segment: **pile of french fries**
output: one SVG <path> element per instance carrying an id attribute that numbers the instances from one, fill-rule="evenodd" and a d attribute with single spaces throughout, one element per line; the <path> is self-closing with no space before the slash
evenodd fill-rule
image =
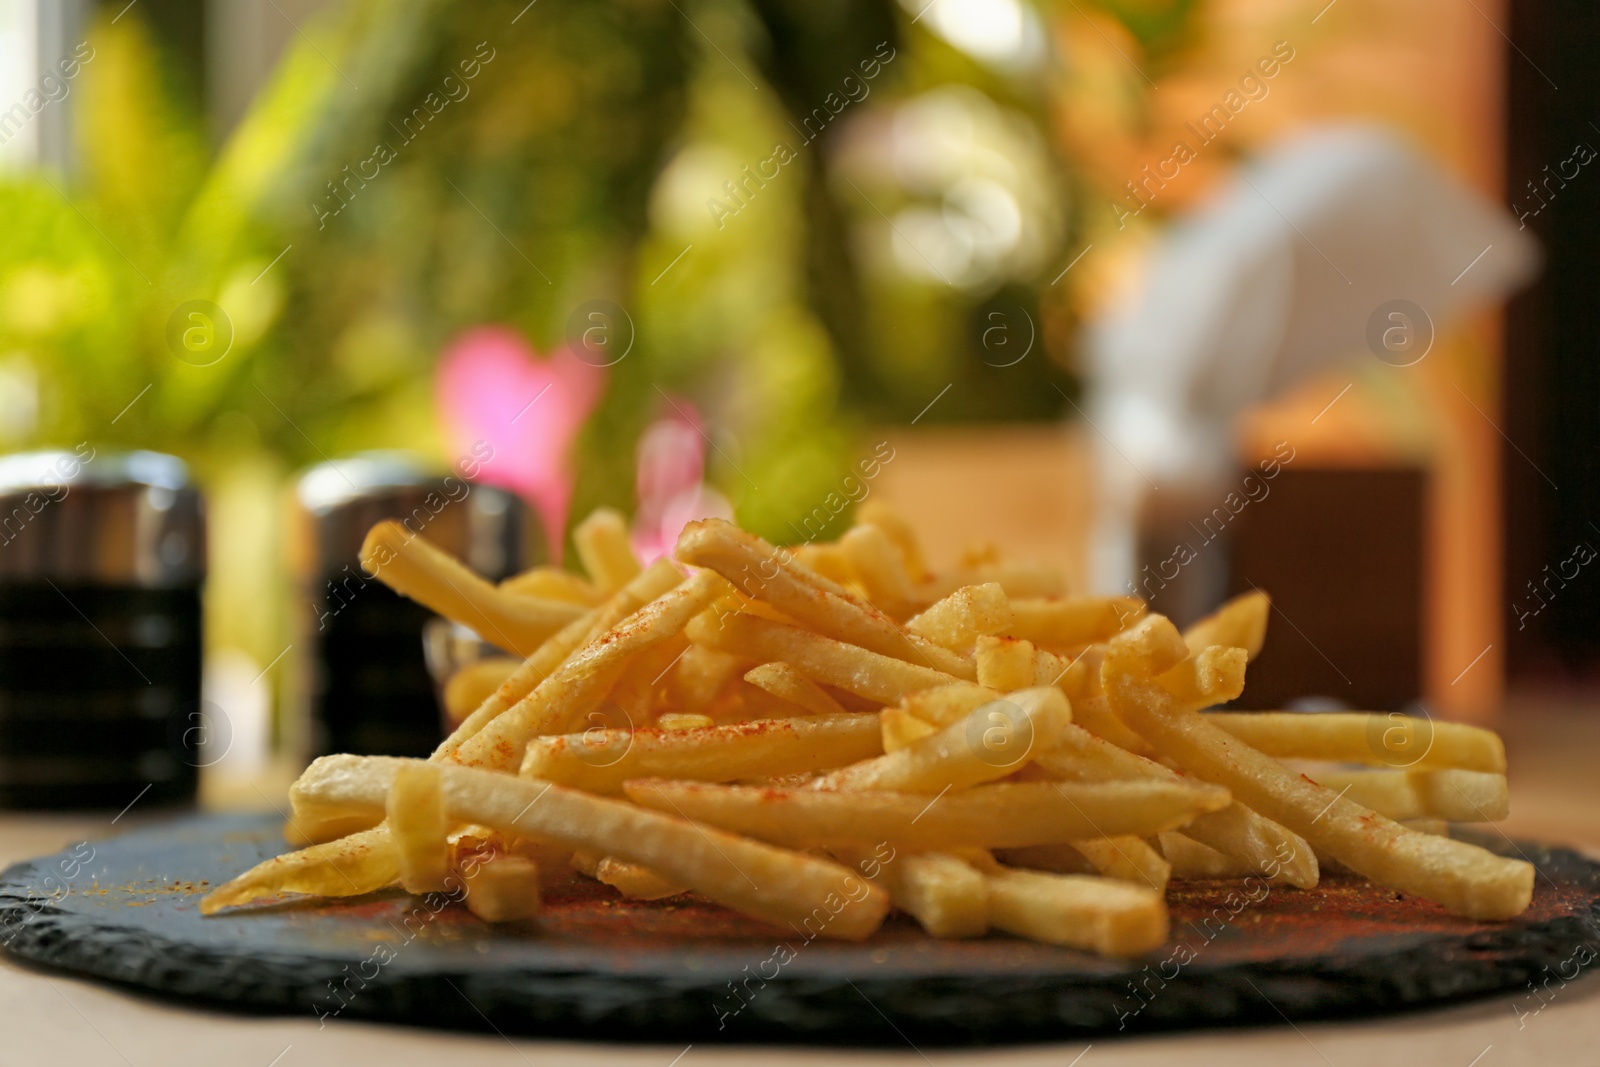
<path id="1" fill-rule="evenodd" d="M 912 529 L 897 513 L 870 501 L 838 542 L 780 549 L 720 519 L 690 523 L 671 557 L 641 567 L 617 512 L 597 511 L 575 531 L 585 577 L 541 567 L 493 586 L 396 523 L 379 523 L 367 537 L 362 562 L 384 582 L 520 657 L 479 665 L 449 692 L 460 723 L 428 760 L 342 754 L 316 759 L 293 787 L 286 835 L 304 848 L 261 863 L 207 896 L 204 913 L 293 894 L 341 898 L 397 885 L 412 893 L 459 891 L 466 906 L 488 922 L 529 918 L 556 881 L 589 876 L 641 901 L 693 892 L 736 911 L 817 937 L 865 939 L 897 908 L 935 937 L 978 937 L 992 930 L 1112 956 L 1140 955 L 1166 941 L 1168 880 L 1258 878 L 1291 892 L 1315 888 L 1323 869 L 1344 870 L 1476 920 L 1509 920 L 1530 904 L 1534 868 L 1448 836 L 1447 822 L 1503 819 L 1508 809 L 1503 744 L 1487 730 L 1394 715 L 1206 712 L 1237 697 L 1264 638 L 1270 605 L 1262 594 L 1243 595 L 1184 632 L 1134 598 L 1068 597 L 1059 573 L 979 550 L 945 572 L 930 569 Z"/>

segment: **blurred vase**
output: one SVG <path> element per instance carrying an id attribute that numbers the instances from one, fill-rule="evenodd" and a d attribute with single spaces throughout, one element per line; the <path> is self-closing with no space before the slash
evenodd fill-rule
<path id="1" fill-rule="evenodd" d="M 201 711 L 201 590 L 205 572 L 204 504 L 180 459 L 155 453 L 100 454 L 85 441 L 73 451 L 32 452 L 0 458 L 0 804 L 9 807 L 108 807 L 192 800 L 200 767 L 219 759 L 219 724 Z"/>

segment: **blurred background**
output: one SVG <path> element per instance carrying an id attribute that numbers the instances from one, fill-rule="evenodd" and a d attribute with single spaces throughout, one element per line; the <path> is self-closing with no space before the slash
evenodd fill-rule
<path id="1" fill-rule="evenodd" d="M 13 752 L 67 712 L 37 696 L 55 679 L 97 684 L 64 642 L 111 672 L 172 670 L 145 711 L 216 798 L 329 744 L 400 745 L 337 720 L 331 705 L 431 698 L 417 634 L 426 617 L 365 591 L 354 550 L 373 517 L 409 514 L 492 578 L 567 554 L 571 524 L 599 504 L 623 510 L 642 553 L 661 552 L 688 518 L 724 514 L 780 544 L 834 538 L 869 494 L 917 521 L 938 560 L 988 541 L 1062 566 L 1080 593 L 1136 592 L 1183 623 L 1237 590 L 1268 589 L 1278 608 L 1246 704 L 1403 708 L 1487 722 L 1581 707 L 1600 663 L 1591 545 L 1600 542 L 1592 288 L 1596 274 L 1600 76 L 1584 55 L 1598 16 L 1577 3 L 1147 0 L 0 0 L 0 452 L 21 454 L 1 475 L 1 782 L 19 788 L 45 772 Z M 73 568 L 72 523 L 90 491 L 138 498 L 98 536 L 128 541 L 126 566 Z M 410 662 L 334 695 L 329 662 L 386 642 Z M 94 587 L 121 584 L 167 600 L 96 601 Z M 1558 730 L 1593 729 L 1570 711 Z"/>

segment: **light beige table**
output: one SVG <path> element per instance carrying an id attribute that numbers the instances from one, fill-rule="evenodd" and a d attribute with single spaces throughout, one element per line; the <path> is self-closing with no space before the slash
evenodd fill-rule
<path id="1" fill-rule="evenodd" d="M 1556 995 L 1540 1013 L 1519 1019 L 1507 995 L 1463 1007 L 1364 1023 L 1306 1024 L 1135 1039 L 1111 1039 L 988 1051 L 916 1049 L 914 1032 L 905 1048 L 869 1051 L 665 1045 L 629 1047 L 452 1034 L 348 1022 L 320 1026 L 314 1017 L 253 1018 L 196 1010 L 23 967 L 0 957 L 0 1067 L 51 1065 L 127 1067 L 297 1067 L 362 1064 L 402 1067 L 617 1065 L 621 1067 L 700 1067 L 754 1063 L 827 1067 L 831 1065 L 955 1063 L 1016 1067 L 1103 1067 L 1151 1064 L 1325 1064 L 1329 1067 L 1506 1067 L 1518 1064 L 1600 1065 L 1600 963 Z M 1512 763 L 1513 819 L 1502 826 L 1509 834 L 1581 845 L 1600 852 L 1600 710 L 1542 702 L 1513 707 L 1504 726 Z M 0 816 L 0 865 L 56 849 L 85 837 L 99 837 L 140 824 L 136 813 L 109 827 L 109 816 Z"/>

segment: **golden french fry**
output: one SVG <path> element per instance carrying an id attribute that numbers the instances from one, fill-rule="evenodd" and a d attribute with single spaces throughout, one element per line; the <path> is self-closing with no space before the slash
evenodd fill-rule
<path id="1" fill-rule="evenodd" d="M 971 650 L 980 636 L 999 634 L 1012 626 L 1014 617 L 1008 598 L 997 582 L 979 585 L 965 586 L 942 598 L 906 623 L 908 630 L 953 651 L 964 653 Z"/>
<path id="2" fill-rule="evenodd" d="M 883 864 L 879 880 L 888 890 L 895 906 L 913 916 L 930 935 L 945 938 L 981 937 L 988 929 L 988 884 L 983 874 L 959 858 L 944 853 L 922 853 L 899 856 Z"/>
<path id="3" fill-rule="evenodd" d="M 1070 846 L 1083 855 L 1100 875 L 1149 887 L 1159 893 L 1164 891 L 1171 874 L 1171 867 L 1159 853 L 1138 836 L 1120 835 L 1111 837 L 1093 837 L 1070 842 Z"/>
<path id="4" fill-rule="evenodd" d="M 360 551 L 363 568 L 395 591 L 418 602 L 445 617 L 469 627 L 486 640 L 523 656 L 530 656 L 544 640 L 584 613 L 583 606 L 560 601 L 539 599 L 508 593 L 489 583 L 455 559 L 395 521 L 385 520 L 372 527 Z"/>
<path id="5" fill-rule="evenodd" d="M 537 863 L 525 857 L 509 854 L 498 854 L 461 873 L 466 890 L 464 900 L 469 911 L 484 922 L 499 923 L 531 918 L 537 914 L 541 905 L 541 870 Z"/>
<path id="6" fill-rule="evenodd" d="M 1148 744 L 1122 722 L 1112 710 L 1100 685 L 1101 645 L 1086 650 L 1075 659 L 1055 683 L 1067 694 L 1074 710 L 1074 721 L 1097 736 L 1125 750 L 1142 755 L 1152 754 Z"/>
<path id="7" fill-rule="evenodd" d="M 929 574 L 925 556 L 913 527 L 897 510 L 879 500 L 874 499 L 861 502 L 856 513 L 856 524 L 875 526 L 883 530 L 899 550 L 904 564 L 912 580 L 918 582 L 924 580 Z"/>
<path id="8" fill-rule="evenodd" d="M 1171 869 L 1171 878 L 1179 880 L 1242 879 L 1258 872 L 1245 862 L 1199 842 L 1179 831 L 1168 831 L 1158 835 L 1161 850 Z"/>
<path id="9" fill-rule="evenodd" d="M 539 566 L 500 581 L 499 588 L 503 591 L 525 596 L 570 602 L 592 608 L 604 603 L 608 595 L 606 591 L 581 577 L 556 567 Z"/>
<path id="10" fill-rule="evenodd" d="M 1005 634 L 1052 647 L 1076 647 L 1105 641 L 1138 620 L 1145 612 L 1144 603 L 1139 598 L 1118 596 L 1068 599 L 1042 599 L 1015 597 L 1009 602 L 1015 618 Z"/>
<path id="11" fill-rule="evenodd" d="M 1138 678 L 1136 662 L 1124 662 L 1112 654 L 1105 664 L 1107 693 L 1124 719 L 1186 771 L 1229 788 L 1246 804 L 1304 837 L 1308 842 L 1379 885 L 1390 886 L 1436 902 L 1454 912 L 1476 919 L 1508 919 L 1521 913 L 1531 900 L 1533 865 L 1499 857 L 1476 846 L 1408 831 L 1398 824 L 1295 773 L 1197 713 L 1178 707 L 1163 688 Z"/>
<path id="12" fill-rule="evenodd" d="M 446 837 L 448 829 L 440 788 L 438 765 L 417 763 L 400 768 L 396 773 L 386 801 L 385 818 L 393 838 L 398 864 L 400 884 L 413 895 L 444 890 L 450 852 Z"/>
<path id="13" fill-rule="evenodd" d="M 439 768 L 447 817 L 453 820 L 477 823 L 508 833 L 536 836 L 572 847 L 592 849 L 644 867 L 738 912 L 774 922 L 817 927 L 813 935 L 852 940 L 867 936 L 879 926 L 890 904 L 887 893 L 833 862 L 777 848 L 668 815 L 542 781 L 521 779 L 476 768 L 442 764 Z M 330 809 L 381 810 L 398 767 L 415 761 L 392 757 L 323 756 L 312 763 L 295 787 L 313 806 Z M 217 892 L 232 895 L 233 882 Z"/>
<path id="14" fill-rule="evenodd" d="M 750 683 L 815 715 L 831 715 L 844 714 L 845 710 L 835 699 L 809 678 L 787 663 L 777 661 L 763 664 L 745 673 L 744 678 Z"/>
<path id="15" fill-rule="evenodd" d="M 300 850 L 268 859 L 212 891 L 200 903 L 201 914 L 210 915 L 222 909 L 292 894 L 336 897 L 362 895 L 395 883 L 399 875 L 398 856 L 387 827 L 374 827 L 335 842 L 313 844 Z M 381 817 L 383 804 L 367 807 L 368 822 L 375 822 Z"/>
<path id="16" fill-rule="evenodd" d="M 937 727 L 915 716 L 901 706 L 891 706 L 883 709 L 878 715 L 884 752 L 892 753 L 938 732 Z"/>
<path id="17" fill-rule="evenodd" d="M 663 878 L 645 867 L 609 856 L 598 859 L 593 875 L 598 881 L 616 888 L 622 895 L 632 899 L 648 901 L 668 898 L 686 893 L 686 888 Z"/>
<path id="18" fill-rule="evenodd" d="M 837 545 L 812 543 L 793 546 L 792 550 L 797 563 L 843 590 L 852 579 L 852 569 L 847 559 Z"/>
<path id="19" fill-rule="evenodd" d="M 1247 654 L 1244 648 L 1212 646 L 1195 652 L 1159 676 L 1156 681 L 1182 706 L 1197 710 L 1225 703 L 1238 697 L 1243 692 Z"/>
<path id="20" fill-rule="evenodd" d="M 1035 650 L 1031 642 L 1022 639 L 984 635 L 976 640 L 976 658 L 978 681 L 980 685 L 1003 692 L 1030 687 L 1035 683 Z"/>
<path id="21" fill-rule="evenodd" d="M 601 794 L 621 794 L 623 782 L 631 778 L 662 777 L 713 782 L 793 774 L 850 764 L 882 752 L 876 716 L 848 713 L 836 716 L 761 720 L 686 730 L 592 730 L 577 734 L 533 738 L 528 744 L 521 774 Z"/>
<path id="22" fill-rule="evenodd" d="M 703 520 L 687 524 L 674 551 L 678 560 L 720 572 L 744 595 L 765 602 L 818 633 L 890 658 L 925 665 L 944 673 L 971 680 L 975 670 L 967 659 L 925 640 L 908 635 L 886 614 L 854 597 L 843 587 L 798 564 L 791 552 L 782 551 L 722 520 Z M 788 658 L 777 655 L 757 658 L 764 660 Z"/>
<path id="23" fill-rule="evenodd" d="M 1317 783 L 1396 821 L 1435 819 L 1458 822 L 1490 822 L 1505 819 L 1509 814 L 1509 798 L 1505 775 L 1462 770 L 1409 771 L 1329 769 L 1309 772 Z"/>
<path id="24" fill-rule="evenodd" d="M 489 657 L 466 665 L 452 675 L 444 686 L 442 703 L 451 722 L 459 723 L 479 707 L 510 677 L 523 662 L 509 657 Z"/>
<path id="25" fill-rule="evenodd" d="M 727 586 L 722 577 L 703 570 L 674 589 L 635 612 L 612 629 L 576 651 L 528 695 L 467 740 L 449 758 L 460 764 L 507 770 L 517 767 L 528 741 L 535 735 L 566 732 L 583 722 L 581 717 L 602 699 L 632 655 L 674 637 Z"/>
<path id="26" fill-rule="evenodd" d="M 900 551 L 884 530 L 874 525 L 858 525 L 845 533 L 838 544 L 850 566 L 855 583 L 862 588 L 873 603 L 881 605 L 904 605 L 912 596 L 912 583 Z"/>
<path id="27" fill-rule="evenodd" d="M 679 659 L 665 679 L 667 691 L 666 702 L 669 707 L 694 708 L 710 708 L 716 700 L 747 668 L 749 663 L 747 659 L 691 642 L 687 650 Z"/>
<path id="28" fill-rule="evenodd" d="M 688 630 L 691 641 L 761 662 L 784 660 L 812 679 L 884 704 L 896 702 L 906 692 L 953 683 L 960 680 L 931 668 L 904 661 L 794 627 L 742 614 L 716 618 L 705 616 L 695 619 Z"/>
<path id="29" fill-rule="evenodd" d="M 1109 640 L 1107 654 L 1118 654 L 1140 664 L 1143 669 L 1157 677 L 1190 657 L 1190 652 L 1177 628 L 1164 615 L 1148 614 Z"/>
<path id="30" fill-rule="evenodd" d="M 1084 875 L 1054 874 L 996 866 L 985 874 L 988 885 L 989 921 L 994 928 L 1042 942 L 1090 950 L 1107 956 L 1133 956 L 1154 950 L 1166 941 L 1169 918 L 1160 892 L 1124 881 Z"/>
<path id="31" fill-rule="evenodd" d="M 622 587 L 640 573 L 641 565 L 633 552 L 624 517 L 613 509 L 601 508 L 594 511 L 573 529 L 574 546 L 585 570 L 596 585 L 609 594 Z"/>
<path id="32" fill-rule="evenodd" d="M 884 841 L 914 851 L 1023 846 L 1087 838 L 1101 833 L 1145 835 L 1186 825 L 1195 815 L 1227 805 L 1228 791 L 1201 783 L 1006 783 L 956 790 L 931 798 L 924 794 L 718 785 L 641 778 L 624 783 L 625 794 L 636 803 L 768 841 L 807 849 L 845 842 L 869 844 Z"/>
<path id="33" fill-rule="evenodd" d="M 1070 708 L 1064 695 L 1055 688 L 1024 689 L 987 704 L 935 734 L 896 751 L 822 775 L 812 783 L 818 789 L 885 790 L 906 793 L 939 793 L 991 781 L 1013 774 L 1027 763 L 1032 749 L 1049 745 L 1061 726 L 1071 722 Z"/>
<path id="34" fill-rule="evenodd" d="M 1248 659 L 1253 660 L 1259 653 L 1263 644 L 1271 605 L 1266 593 L 1255 591 L 1233 598 L 1212 614 L 1191 625 L 1183 634 L 1184 641 L 1192 651 L 1197 653 L 1210 646 L 1238 647 L 1246 650 Z"/>
<path id="35" fill-rule="evenodd" d="M 1400 769 L 1458 769 L 1504 775 L 1506 768 L 1503 742 L 1493 731 L 1467 725 L 1406 716 L 1398 713 L 1339 712 L 1327 713 L 1265 712 L 1208 712 L 1206 721 L 1267 755 L 1282 759 L 1303 759 L 1361 763 Z"/>

